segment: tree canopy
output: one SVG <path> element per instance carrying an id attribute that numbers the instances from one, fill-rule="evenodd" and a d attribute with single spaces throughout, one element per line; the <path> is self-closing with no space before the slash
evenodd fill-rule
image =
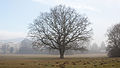
<path id="1" fill-rule="evenodd" d="M 49 48 L 59 50 L 60 54 L 60 58 L 64 58 L 64 52 L 67 50 L 71 50 L 69 49 L 75 50 L 79 50 L 84 47 L 82 46 L 78 43 L 82 43 L 89 40 L 90 37 L 91 39 L 91 35 L 92 29 L 88 26 L 91 24 L 88 19 L 89 18 L 78 13 L 75 9 L 68 7 L 60 5 L 58 6 L 57 6 L 51 9 L 50 12 L 44 12 L 39 15 L 41 16 L 38 16 L 38 18 L 34 20 L 34 21 L 30 26 L 29 35 L 33 40 L 34 41 L 33 44 L 35 47 L 40 47 L 44 46 Z"/>
<path id="2" fill-rule="evenodd" d="M 113 26 L 108 30 L 107 34 L 108 40 L 108 44 L 107 49 L 109 58 L 110 57 L 120 57 L 120 23 L 118 24 L 117 24 Z"/>

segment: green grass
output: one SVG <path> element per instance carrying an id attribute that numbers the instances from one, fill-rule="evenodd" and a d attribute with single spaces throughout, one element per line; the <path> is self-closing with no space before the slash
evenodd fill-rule
<path id="1" fill-rule="evenodd" d="M 99 57 L 90 57 L 92 58 L 87 57 L 83 58 L 85 57 L 73 57 L 75 58 L 71 57 L 68 57 L 64 59 L 59 59 L 58 57 L 46 56 L 47 57 L 41 56 L 43 57 L 39 56 L 15 56 L 11 55 L 9 56 L 5 55 L 3 56 L 4 55 L 0 56 L 0 68 L 120 68 L 120 58 L 115 58 Z"/>

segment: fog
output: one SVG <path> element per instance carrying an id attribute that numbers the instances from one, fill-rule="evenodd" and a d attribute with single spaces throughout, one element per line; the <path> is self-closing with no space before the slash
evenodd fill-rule
<path id="1" fill-rule="evenodd" d="M 54 49 L 49 49 L 45 47 L 37 48 L 33 48 L 32 41 L 28 39 L 25 39 L 20 42 L 14 43 L 16 42 L 1 42 L 0 47 L 0 54 L 35 54 L 50 55 L 59 55 L 59 51 Z M 103 41 L 99 47 L 97 44 L 98 43 L 92 43 L 94 44 L 88 43 L 84 45 L 86 49 L 76 50 L 78 51 L 74 50 L 66 50 L 65 55 L 69 55 L 84 54 L 106 54 L 106 47 L 104 42 Z"/>

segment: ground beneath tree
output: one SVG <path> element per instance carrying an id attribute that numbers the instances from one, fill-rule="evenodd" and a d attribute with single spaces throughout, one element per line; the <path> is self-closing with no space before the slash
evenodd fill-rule
<path id="1" fill-rule="evenodd" d="M 94 56 L 93 56 L 85 54 L 84 55 L 82 54 L 79 58 L 77 54 L 76 58 L 74 54 L 74 57 L 73 55 L 69 57 L 68 54 L 65 59 L 59 59 L 58 56 L 42 55 L 1 55 L 0 58 L 0 68 L 119 68 L 120 66 L 120 58 L 109 58 L 102 54 L 100 55 L 102 56 L 99 56 L 100 54 L 97 56 L 98 55 Z"/>

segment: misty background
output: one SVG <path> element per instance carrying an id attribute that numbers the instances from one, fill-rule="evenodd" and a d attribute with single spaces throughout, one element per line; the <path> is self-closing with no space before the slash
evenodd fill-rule
<path id="1" fill-rule="evenodd" d="M 82 52 L 76 52 L 77 53 L 95 53 L 93 52 L 105 53 L 106 41 L 106 37 L 105 37 L 107 30 L 110 26 L 119 22 L 120 14 L 120 7 L 119 0 L 99 0 L 101 1 L 95 0 L 84 0 L 86 1 L 80 0 L 73 0 L 75 1 L 69 0 L 46 0 L 48 1 L 42 0 L 2 0 L 0 3 L 0 7 L 1 11 L 0 16 L 0 53 L 5 54 L 13 53 L 14 54 L 24 54 L 22 53 L 31 54 L 38 54 L 42 53 L 46 54 L 50 54 L 50 51 L 45 51 L 48 50 L 43 48 L 43 50 L 39 49 L 41 51 L 35 50 L 33 50 L 31 41 L 27 39 L 24 39 L 27 37 L 28 29 L 29 24 L 33 22 L 33 21 L 40 13 L 41 12 L 49 12 L 49 10 L 50 8 L 60 4 L 64 5 L 69 6 L 76 9 L 78 12 L 88 17 L 91 23 L 92 23 L 91 27 L 93 28 L 93 35 L 92 40 L 90 43 L 86 44 L 88 50 Z M 73 54 L 75 53 L 74 51 L 70 52 Z M 28 51 L 28 52 L 26 51 L 27 49 Z M 55 54 L 57 53 L 56 51 Z"/>
<path id="2" fill-rule="evenodd" d="M 36 49 L 33 48 L 32 41 L 28 39 L 25 39 L 20 42 L 3 42 L 5 43 L 1 42 L 0 43 L 0 54 L 43 54 L 58 55 L 59 54 L 58 50 L 50 49 L 48 49 L 45 47 L 40 48 Z M 98 53 L 101 54 L 99 53 L 103 54 L 106 53 L 106 47 L 104 42 L 103 41 L 99 47 L 97 43 L 93 43 L 92 45 L 88 43 L 87 42 L 84 46 L 88 47 L 84 50 L 84 49 L 79 51 L 78 49 L 78 51 L 74 50 L 68 50 L 64 53 L 67 55 L 82 54 L 89 54 L 87 53 L 94 54 Z"/>

